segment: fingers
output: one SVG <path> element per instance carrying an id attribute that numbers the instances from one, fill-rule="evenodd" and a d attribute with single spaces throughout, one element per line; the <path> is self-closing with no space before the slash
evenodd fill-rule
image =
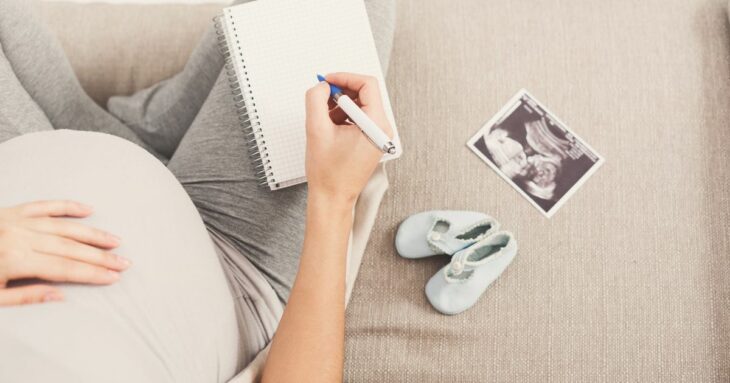
<path id="1" fill-rule="evenodd" d="M 317 126 L 325 119 L 329 120 L 329 111 L 328 102 L 330 95 L 330 90 L 328 85 L 324 82 L 320 82 L 306 92 L 305 105 L 306 103 L 306 110 L 307 126 Z"/>
<path id="2" fill-rule="evenodd" d="M 91 214 L 94 210 L 90 207 L 73 201 L 63 200 L 50 200 L 48 201 L 37 201 L 20 205 L 18 207 L 21 215 L 25 217 L 37 217 L 46 216 L 59 217 L 63 216 L 72 217 L 85 217 Z"/>
<path id="3" fill-rule="evenodd" d="M 58 256 L 117 271 L 121 271 L 127 269 L 132 263 L 127 259 L 92 246 L 66 238 L 52 235 L 38 233 L 39 238 L 32 245 L 32 249 L 36 252 L 56 256 Z"/>
<path id="4" fill-rule="evenodd" d="M 359 98 L 362 105 L 364 107 L 371 105 L 379 105 L 382 103 L 379 89 L 379 84 L 376 78 L 371 76 L 348 73 L 339 72 L 337 73 L 328 74 L 326 77 L 327 82 L 331 83 L 339 87 L 346 89 L 344 93 L 348 93 L 347 90 L 357 92 L 357 98 Z M 348 95 L 353 98 L 349 93 Z"/>
<path id="5" fill-rule="evenodd" d="M 0 306 L 7 306 L 29 304 L 55 301 L 59 301 L 63 299 L 63 295 L 59 288 L 46 285 L 31 285 L 29 286 L 16 287 L 14 288 L 0 289 Z"/>
<path id="6" fill-rule="evenodd" d="M 120 242 L 119 238 L 111 234 L 101 230 L 86 226 L 77 222 L 53 218 L 39 218 L 41 219 L 28 220 L 30 229 L 38 232 L 63 237 L 94 246 L 106 249 L 114 248 L 119 246 Z"/>
<path id="7" fill-rule="evenodd" d="M 39 254 L 28 261 L 26 267 L 33 271 L 32 275 L 38 278 L 55 282 L 66 282 L 88 284 L 107 285 L 117 282 L 120 278 L 120 273 L 116 271 L 82 262 L 53 255 Z"/>

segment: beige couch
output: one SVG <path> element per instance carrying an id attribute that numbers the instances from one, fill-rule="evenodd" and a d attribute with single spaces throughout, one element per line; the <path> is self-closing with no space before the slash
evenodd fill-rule
<path id="1" fill-rule="evenodd" d="M 404 0 L 399 3 L 399 21 L 388 83 L 406 153 L 389 167 L 391 187 L 381 208 L 348 312 L 346 380 L 360 382 L 563 382 L 730 381 L 730 102 L 730 33 L 725 0 L 568 1 L 550 0 L 499 1 L 495 0 Z M 101 103 L 111 94 L 131 92 L 178 71 L 195 42 L 219 6 L 127 6 L 47 4 L 44 13 L 62 41 L 86 89 Z M 608 160 L 604 167 L 550 220 L 544 218 L 464 146 L 466 140 L 522 86 L 548 105 Z M 473 209 L 491 213 L 517 234 L 521 249 L 516 261 L 469 312 L 453 317 L 440 316 L 426 301 L 422 286 L 446 259 L 409 261 L 398 258 L 391 243 L 399 221 L 416 211 L 436 208 Z"/>

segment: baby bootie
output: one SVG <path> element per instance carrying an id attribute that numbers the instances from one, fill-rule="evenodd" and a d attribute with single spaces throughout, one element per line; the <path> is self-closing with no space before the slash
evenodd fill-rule
<path id="1" fill-rule="evenodd" d="M 401 223 L 396 235 L 395 241 L 396 249 L 402 257 L 412 259 L 421 258 L 441 254 L 451 255 L 483 239 L 498 230 L 499 224 L 494 218 L 482 213 L 467 211 L 426 211 L 411 216 Z"/>
<path id="2" fill-rule="evenodd" d="M 485 238 L 469 247 L 459 251 L 453 255 L 450 263 L 438 271 L 427 283 L 425 290 L 428 299 L 434 308 L 443 314 L 452 315 L 460 313 L 472 307 L 493 281 L 497 279 L 512 261 L 517 252 L 517 244 L 511 233 L 504 231 L 500 231 Z"/>

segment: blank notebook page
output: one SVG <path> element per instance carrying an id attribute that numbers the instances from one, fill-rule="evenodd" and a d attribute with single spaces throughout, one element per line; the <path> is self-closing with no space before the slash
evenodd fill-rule
<path id="1" fill-rule="evenodd" d="M 395 131 L 395 123 L 363 0 L 259 0 L 225 9 L 226 35 L 237 76 L 243 88 L 252 124 L 258 121 L 263 137 L 258 140 L 259 152 L 268 154 L 272 172 L 266 178 L 270 188 L 277 189 L 305 181 L 304 163 L 306 143 L 305 120 L 305 91 L 317 84 L 316 73 L 347 72 L 367 74 L 378 78 L 387 115 Z M 400 143 L 396 133 L 393 141 L 398 151 L 393 156 L 384 156 L 384 161 L 400 155 Z"/>

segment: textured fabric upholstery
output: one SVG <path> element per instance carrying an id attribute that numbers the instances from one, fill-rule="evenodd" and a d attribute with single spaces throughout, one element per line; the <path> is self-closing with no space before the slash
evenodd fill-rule
<path id="1" fill-rule="evenodd" d="M 730 381 L 730 154 L 730 33 L 726 0 L 569 1 L 402 0 L 388 83 L 406 154 L 388 165 L 392 185 L 381 206 L 348 310 L 346 380 L 356 382 L 499 382 Z M 44 12 L 59 35 L 83 84 L 100 103 L 111 94 L 130 93 L 178 71 L 218 6 L 150 6 L 71 5 L 47 3 Z M 607 159 L 606 164 L 551 220 L 544 218 L 464 146 L 467 139 L 521 87 L 527 88 Z M 472 310 L 454 317 L 442 316 L 430 307 L 422 290 L 427 279 L 446 262 L 444 258 L 408 262 L 396 256 L 392 240 L 398 223 L 413 212 L 442 208 L 482 210 L 493 215 L 516 234 L 521 249 L 515 261 Z"/>

